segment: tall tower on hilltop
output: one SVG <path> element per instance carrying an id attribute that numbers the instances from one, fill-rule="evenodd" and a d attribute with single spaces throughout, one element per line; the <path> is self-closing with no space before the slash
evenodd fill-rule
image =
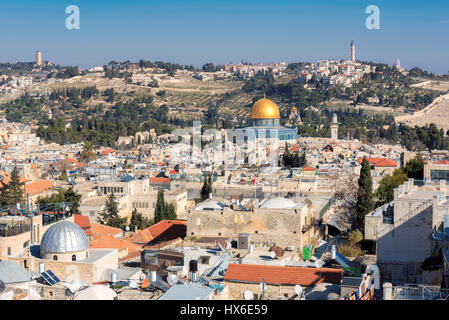
<path id="1" fill-rule="evenodd" d="M 355 62 L 355 46 L 353 41 L 352 39 L 350 46 L 350 61 Z"/>
<path id="2" fill-rule="evenodd" d="M 331 127 L 331 139 L 334 140 L 338 140 L 338 123 L 337 116 L 334 112 L 332 119 L 332 123 L 330 127 Z"/>
<path id="3" fill-rule="evenodd" d="M 37 51 L 36 54 L 36 64 L 39 68 L 42 64 L 42 55 L 40 51 Z"/>

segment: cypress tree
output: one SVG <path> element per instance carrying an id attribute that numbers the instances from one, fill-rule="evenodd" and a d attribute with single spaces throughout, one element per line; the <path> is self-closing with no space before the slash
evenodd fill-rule
<path id="1" fill-rule="evenodd" d="M 360 174 L 360 178 L 358 180 L 358 185 L 359 187 L 357 195 L 357 217 L 359 222 L 363 228 L 365 215 L 369 213 L 373 210 L 373 192 L 372 187 L 373 187 L 371 175 L 370 166 L 368 160 L 364 156 L 362 163 Z"/>
<path id="2" fill-rule="evenodd" d="M 204 180 L 200 195 L 201 195 L 201 200 L 203 201 L 209 198 L 209 193 L 212 193 L 212 180 L 210 175 L 206 176 L 204 176 Z"/>
<path id="3" fill-rule="evenodd" d="M 166 217 L 166 210 L 165 205 L 164 194 L 162 190 L 160 188 L 158 192 L 156 206 L 154 216 L 155 223 L 157 223 L 165 219 Z"/>
<path id="4" fill-rule="evenodd" d="M 15 166 L 11 174 L 11 180 L 9 184 L 5 187 L 1 194 L 0 203 L 3 205 L 14 205 L 18 203 L 23 205 L 25 202 L 23 185 L 20 181 L 20 176 L 17 167 Z"/>

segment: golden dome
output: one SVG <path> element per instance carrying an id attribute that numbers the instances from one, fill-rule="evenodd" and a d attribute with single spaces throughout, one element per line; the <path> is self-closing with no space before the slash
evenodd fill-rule
<path id="1" fill-rule="evenodd" d="M 263 98 L 254 103 L 254 104 L 250 112 L 248 117 L 251 119 L 280 119 L 280 113 L 278 108 L 276 104 L 272 101 L 266 98 Z"/>

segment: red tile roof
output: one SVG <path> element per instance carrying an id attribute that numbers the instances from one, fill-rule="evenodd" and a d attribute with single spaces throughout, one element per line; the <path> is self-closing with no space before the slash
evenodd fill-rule
<path id="1" fill-rule="evenodd" d="M 113 153 L 116 151 L 113 149 L 110 148 L 106 149 L 102 151 L 101 150 L 101 155 L 107 155 L 111 153 Z"/>
<path id="2" fill-rule="evenodd" d="M 39 194 L 52 189 L 56 189 L 54 183 L 48 180 L 41 180 L 37 181 L 31 182 L 25 184 L 25 193 L 28 193 L 30 196 Z"/>
<path id="3" fill-rule="evenodd" d="M 133 243 L 129 241 L 122 239 L 118 239 L 110 235 L 95 240 L 91 242 L 90 241 L 89 247 L 92 248 L 106 248 L 122 250 L 123 249 L 128 248 L 128 254 L 132 252 L 139 251 L 140 253 L 141 246 Z"/>
<path id="4" fill-rule="evenodd" d="M 74 214 L 74 223 L 81 227 L 84 231 L 85 231 L 86 235 L 92 235 L 91 229 L 91 225 L 89 219 L 89 217 L 87 216 L 76 214 Z"/>
<path id="5" fill-rule="evenodd" d="M 146 244 L 173 240 L 179 238 L 183 238 L 186 236 L 187 226 L 187 222 L 184 220 L 163 220 L 158 223 L 143 230 L 140 230 L 130 237 L 126 239 L 135 243 Z"/>
<path id="6" fill-rule="evenodd" d="M 397 167 L 397 163 L 395 161 L 385 158 L 367 158 L 368 162 L 375 167 Z M 363 159 L 364 158 L 359 158 L 357 162 L 362 163 Z"/>
<path id="7" fill-rule="evenodd" d="M 95 240 L 103 237 L 110 236 L 117 236 L 121 234 L 122 234 L 122 230 L 118 228 L 111 227 L 97 223 L 91 221 L 91 225 L 92 237 Z"/>
<path id="8" fill-rule="evenodd" d="M 150 183 L 170 183 L 170 178 L 156 177 L 150 177 L 149 179 Z"/>
<path id="9" fill-rule="evenodd" d="M 291 267 L 279 266 L 254 265 L 246 264 L 230 264 L 224 278 L 225 281 L 236 281 L 254 283 L 260 283 L 264 279 L 266 284 L 285 285 L 298 285 L 310 286 L 322 282 L 334 283 L 339 284 L 343 278 L 343 269 L 319 268 Z"/>
<path id="10" fill-rule="evenodd" d="M 309 172 L 313 171 L 316 171 L 316 169 L 310 166 L 305 166 L 307 167 L 303 168 L 303 171 L 311 171 Z"/>

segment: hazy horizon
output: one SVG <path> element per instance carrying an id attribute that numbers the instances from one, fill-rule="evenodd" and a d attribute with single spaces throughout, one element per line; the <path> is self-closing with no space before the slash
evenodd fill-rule
<path id="1" fill-rule="evenodd" d="M 58 65 L 86 68 L 105 65 L 111 60 L 136 62 L 140 59 L 169 62 L 200 67 L 209 61 L 215 64 L 238 63 L 243 60 L 251 63 L 294 62 L 312 62 L 323 59 L 348 59 L 350 42 L 354 39 L 357 60 L 393 65 L 399 57 L 402 67 L 409 69 L 415 66 L 430 72 L 445 74 L 449 71 L 449 43 L 443 40 L 449 30 L 449 2 L 437 0 L 424 4 L 419 1 L 382 1 L 344 0 L 340 1 L 324 0 L 317 3 L 306 1 L 217 1 L 211 3 L 203 0 L 185 1 L 144 1 L 131 0 L 126 2 L 96 1 L 81 0 L 64 4 L 55 0 L 36 3 L 29 0 L 19 0 L 13 3 L 1 4 L 0 23 L 4 31 L 0 62 L 9 63 L 34 61 L 36 51 L 41 51 L 43 59 Z M 65 8 L 72 4 L 80 7 L 80 30 L 68 30 L 65 26 L 66 17 Z M 369 30 L 365 27 L 366 7 L 373 4 L 380 8 L 380 30 Z"/>

